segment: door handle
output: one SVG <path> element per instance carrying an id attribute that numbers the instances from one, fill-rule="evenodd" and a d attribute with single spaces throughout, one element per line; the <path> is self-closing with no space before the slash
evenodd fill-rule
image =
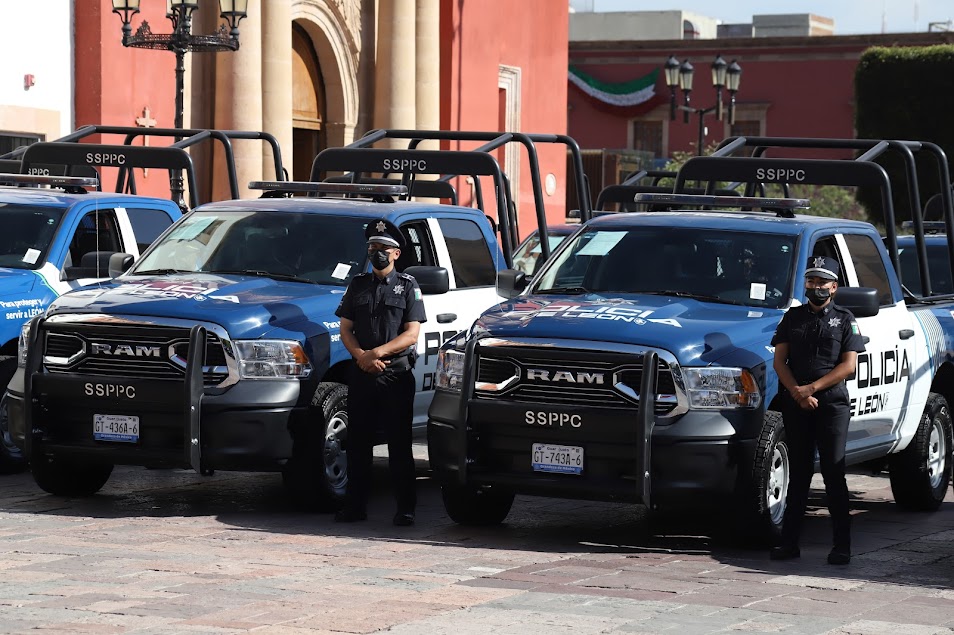
<path id="1" fill-rule="evenodd" d="M 910 338 L 914 336 L 914 330 L 910 329 L 903 329 L 899 331 L 899 335 L 900 339 L 905 340 Z"/>
<path id="2" fill-rule="evenodd" d="M 436 319 L 438 323 L 449 323 L 454 321 L 457 319 L 457 315 L 453 313 L 441 313 L 443 314 L 438 314 Z"/>

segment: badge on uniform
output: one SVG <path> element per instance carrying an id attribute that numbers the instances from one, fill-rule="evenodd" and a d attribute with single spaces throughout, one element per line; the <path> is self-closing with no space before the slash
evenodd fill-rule
<path id="1" fill-rule="evenodd" d="M 403 285 L 396 285 L 393 287 L 393 291 L 395 294 L 399 294 L 403 293 L 404 289 Z"/>
<path id="2" fill-rule="evenodd" d="M 841 319 L 836 317 L 834 317 L 830 319 L 829 323 L 830 327 L 835 328 L 836 328 L 840 325 Z"/>

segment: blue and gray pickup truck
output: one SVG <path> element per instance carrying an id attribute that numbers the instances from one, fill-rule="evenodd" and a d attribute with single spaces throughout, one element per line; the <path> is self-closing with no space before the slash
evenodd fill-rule
<path id="1" fill-rule="evenodd" d="M 396 267 L 415 276 L 421 288 L 428 318 L 421 330 L 416 367 L 415 423 L 423 428 L 434 385 L 438 349 L 443 342 L 469 327 L 484 309 L 500 301 L 495 288 L 497 272 L 511 265 L 516 233 L 508 213 L 499 213 L 498 228 L 480 208 L 409 200 L 408 193 L 431 197 L 452 194 L 438 181 L 413 180 L 419 174 L 493 176 L 496 210 L 512 210 L 508 183 L 490 152 L 428 151 L 355 147 L 328 149 L 317 156 L 312 172 L 349 171 L 364 173 L 403 172 L 406 183 L 259 183 L 263 198 L 202 204 L 165 232 L 130 270 L 112 281 L 62 296 L 22 331 L 18 371 L 8 389 L 12 438 L 29 457 L 33 476 L 43 490 L 59 495 L 88 495 L 100 490 L 117 464 L 192 468 L 205 474 L 215 470 L 281 471 L 290 494 L 307 506 L 327 506 L 339 502 L 347 488 L 347 370 L 353 362 L 341 341 L 335 310 L 352 276 L 369 270 L 364 234 L 367 224 L 384 216 L 401 230 L 407 242 Z M 473 133 L 497 144 L 508 143 L 513 135 Z M 426 133 L 414 130 L 412 140 Z"/>
<path id="2" fill-rule="evenodd" d="M 787 443 L 777 402 L 778 379 L 773 367 L 772 335 L 785 310 L 803 302 L 804 264 L 812 254 L 837 258 L 842 270 L 836 302 L 853 310 L 868 344 L 848 385 L 852 414 L 847 449 L 847 462 L 888 468 L 897 504 L 930 511 L 942 504 L 951 476 L 952 427 L 949 405 L 954 399 L 954 296 L 914 297 L 902 289 L 889 180 L 884 170 L 864 156 L 858 161 L 737 157 L 694 157 L 679 171 L 676 193 L 689 181 L 737 182 L 762 187 L 767 183 L 862 185 L 880 188 L 888 235 L 885 241 L 870 223 L 794 214 L 808 200 L 741 197 L 637 194 L 643 212 L 598 215 L 562 243 L 529 283 L 523 273 L 511 269 L 498 274 L 498 293 L 511 299 L 485 311 L 470 329 L 445 343 L 439 354 L 435 395 L 428 413 L 429 456 L 448 514 L 459 523 L 496 524 L 505 519 L 517 494 L 641 503 L 656 509 L 702 509 L 712 504 L 738 512 L 734 517 L 768 535 L 780 530 L 790 473 Z M 949 223 L 954 220 L 949 197 L 944 208 Z M 912 246 L 923 257 L 923 239 Z"/>
<path id="3" fill-rule="evenodd" d="M 0 215 L 3 225 L 0 241 L 0 382 L 4 388 L 16 369 L 17 344 L 22 326 L 34 317 L 43 313 L 51 302 L 63 293 L 110 278 L 129 266 L 151 242 L 181 216 L 180 208 L 169 199 L 87 191 L 98 184 L 97 179 L 22 175 L 0 175 L 0 199 Z M 7 398 L 5 393 L 0 402 L 0 473 L 22 469 L 24 460 L 9 436 Z"/>

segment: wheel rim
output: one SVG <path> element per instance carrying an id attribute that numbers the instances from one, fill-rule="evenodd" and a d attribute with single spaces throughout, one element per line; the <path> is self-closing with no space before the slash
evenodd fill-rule
<path id="1" fill-rule="evenodd" d="M 766 493 L 766 505 L 773 525 L 780 525 L 783 519 L 786 503 L 790 474 L 789 454 L 786 443 L 776 443 L 774 450 L 767 480 Z"/>
<path id="2" fill-rule="evenodd" d="M 343 489 L 347 481 L 347 452 L 344 448 L 347 441 L 348 421 L 347 411 L 338 411 L 333 414 L 327 424 L 324 445 L 324 462 L 326 479 L 329 486 L 334 490 Z"/>
<path id="3" fill-rule="evenodd" d="M 947 449 L 946 446 L 946 439 L 941 422 L 935 419 L 932 424 L 927 455 L 926 467 L 930 480 L 931 488 L 937 488 L 941 483 L 945 473 Z"/>

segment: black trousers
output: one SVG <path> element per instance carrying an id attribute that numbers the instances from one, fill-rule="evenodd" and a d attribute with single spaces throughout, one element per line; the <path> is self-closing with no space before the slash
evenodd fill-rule
<path id="1" fill-rule="evenodd" d="M 790 453 L 791 474 L 781 536 L 784 544 L 798 544 L 809 491 L 814 469 L 815 451 L 817 447 L 833 528 L 833 545 L 840 548 L 850 548 L 850 525 L 849 496 L 845 475 L 845 455 L 850 413 L 846 388 L 841 384 L 815 395 L 819 402 L 818 409 L 811 411 L 802 409 L 793 400 L 786 398 L 788 405 L 783 411 L 784 426 Z"/>
<path id="2" fill-rule="evenodd" d="M 365 509 L 370 496 L 373 446 L 382 432 L 388 444 L 390 474 L 398 512 L 413 513 L 416 505 L 415 465 L 412 450 L 412 425 L 415 384 L 412 371 L 374 375 L 363 372 L 354 364 L 349 379 L 348 408 L 349 417 L 347 446 L 348 458 L 347 470 L 348 478 L 347 504 L 354 509 Z"/>

